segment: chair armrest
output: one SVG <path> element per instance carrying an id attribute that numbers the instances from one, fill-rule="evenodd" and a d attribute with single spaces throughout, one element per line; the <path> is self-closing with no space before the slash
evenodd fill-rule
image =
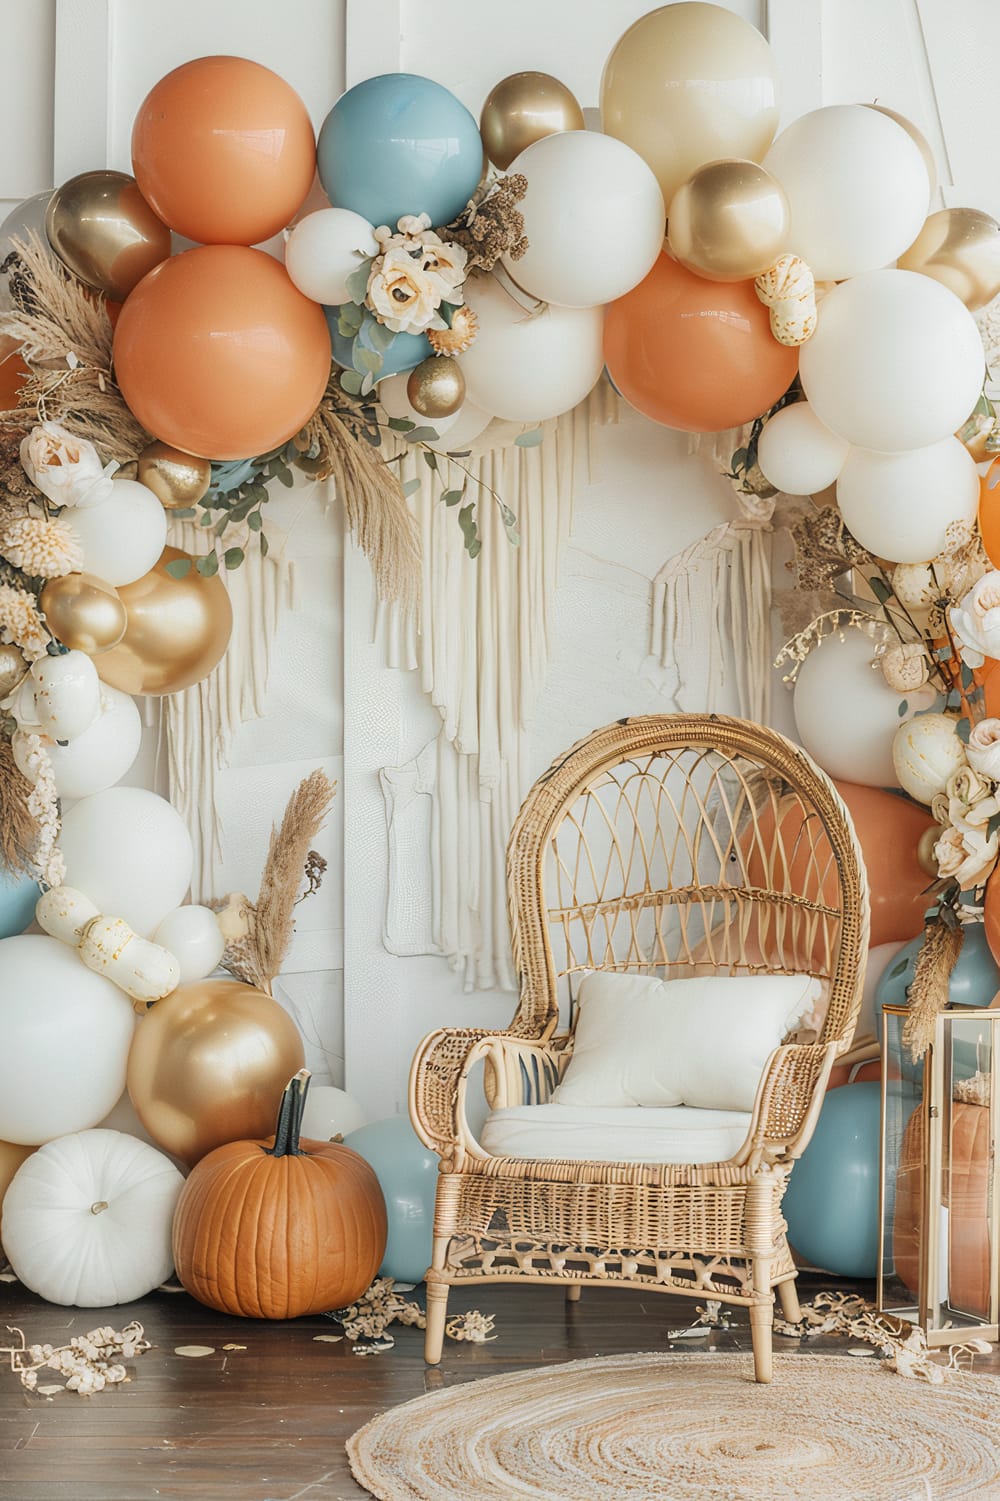
<path id="1" fill-rule="evenodd" d="M 747 1146 L 751 1157 L 772 1161 L 779 1157 L 787 1161 L 800 1157 L 812 1135 L 818 1118 L 833 1065 L 838 1055 L 840 1043 L 833 1041 L 824 1045 L 817 1044 L 781 1045 L 772 1053 L 759 1084 Z"/>
<path id="2" fill-rule="evenodd" d="M 537 1105 L 546 1103 L 559 1082 L 572 1050 L 572 1034 L 562 1034 L 543 1043 L 505 1036 L 493 1037 L 486 1045 L 486 1095 L 492 1109 L 521 1105 Z"/>

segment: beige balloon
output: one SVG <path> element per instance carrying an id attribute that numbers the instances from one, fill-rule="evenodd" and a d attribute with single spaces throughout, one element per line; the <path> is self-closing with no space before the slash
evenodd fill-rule
<path id="1" fill-rule="evenodd" d="M 582 109 L 573 93 L 557 79 L 543 72 L 525 71 L 508 76 L 494 86 L 482 107 L 480 129 L 487 157 L 503 172 L 525 148 L 544 136 L 558 132 L 585 129 L 585 121 Z"/>
<path id="2" fill-rule="evenodd" d="M 458 360 L 448 356 L 431 356 L 415 367 L 408 376 L 406 388 L 407 399 L 415 411 L 429 419 L 447 417 L 458 411 L 465 401 L 466 388 L 464 375 Z"/>
<path id="3" fill-rule="evenodd" d="M 725 282 L 751 279 L 772 267 L 784 251 L 790 223 L 789 205 L 783 188 L 770 172 L 753 161 L 741 159 L 715 161 L 700 168 L 679 188 L 669 206 L 668 237 L 671 252 L 688 269 L 706 279 Z"/>
<path id="4" fill-rule="evenodd" d="M 937 169 L 934 155 L 926 138 L 914 123 L 904 116 L 889 108 L 878 104 L 871 104 L 866 106 L 886 116 L 900 126 L 910 137 L 921 152 L 927 172 L 929 184 L 929 201 L 931 201 L 937 188 Z"/>
<path id="5" fill-rule="evenodd" d="M 154 441 L 138 455 L 136 478 L 154 493 L 166 510 L 192 507 L 207 494 L 211 480 L 211 460 L 194 456 L 160 441 Z"/>
<path id="6" fill-rule="evenodd" d="M 725 158 L 763 159 L 774 137 L 779 121 L 777 69 L 767 41 L 751 24 L 722 6 L 688 2 L 662 6 L 640 17 L 621 37 L 606 62 L 601 84 L 601 113 L 604 132 L 626 142 L 644 158 L 658 178 L 666 204 L 695 170 L 709 162 Z"/>
<path id="7" fill-rule="evenodd" d="M 913 244 L 898 260 L 898 268 L 924 274 L 940 282 L 960 298 L 971 311 L 982 308 L 1000 293 L 1000 224 L 985 212 L 969 208 L 952 208 L 939 211 L 929 216 Z"/>
<path id="8" fill-rule="evenodd" d="M 92 170 L 70 179 L 53 193 L 46 211 L 46 234 L 54 251 L 71 272 L 86 284 L 121 302 L 147 273 L 170 256 L 170 232 L 143 197 L 133 176 L 113 170 Z"/>
<path id="9" fill-rule="evenodd" d="M 123 639 L 127 623 L 126 609 L 115 588 L 93 575 L 86 573 L 72 573 L 59 578 L 49 580 L 42 589 L 39 602 L 47 624 L 57 640 L 70 649 L 82 651 L 93 656 L 110 650 Z"/>

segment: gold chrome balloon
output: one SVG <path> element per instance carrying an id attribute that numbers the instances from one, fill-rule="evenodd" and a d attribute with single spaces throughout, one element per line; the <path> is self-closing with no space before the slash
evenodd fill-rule
<path id="1" fill-rule="evenodd" d="M 202 499 L 207 492 L 211 479 L 211 460 L 194 456 L 161 441 L 154 441 L 138 455 L 136 479 L 154 492 L 166 510 L 190 507 Z"/>
<path id="2" fill-rule="evenodd" d="M 123 301 L 147 273 L 170 256 L 170 232 L 143 197 L 133 177 L 115 170 L 90 170 L 71 179 L 53 192 L 46 213 L 46 233 L 53 250 L 77 278 L 116 301 Z"/>
<path id="3" fill-rule="evenodd" d="M 940 282 L 960 298 L 971 311 L 982 308 L 1000 292 L 1000 226 L 990 215 L 975 209 L 958 207 L 941 210 L 929 216 L 913 244 L 898 260 L 898 268 L 924 274 Z"/>
<path id="4" fill-rule="evenodd" d="M 726 282 L 752 279 L 773 266 L 785 249 L 790 220 L 788 200 L 780 183 L 763 167 L 747 159 L 727 159 L 712 162 L 698 169 L 676 192 L 668 208 L 668 239 L 671 252 L 689 270 L 706 279 Z"/>
<path id="5" fill-rule="evenodd" d="M 228 980 L 203 980 L 182 985 L 151 1008 L 139 1022 L 128 1058 L 127 1089 L 141 1124 L 162 1148 L 191 1165 L 217 1146 L 234 1140 L 261 1138 L 273 1133 L 278 1104 L 287 1081 L 304 1065 L 303 1041 L 289 1014 L 271 997 L 249 985 Z"/>
<path id="6" fill-rule="evenodd" d="M 26 661 L 17 647 L 11 644 L 0 643 L 0 700 L 5 698 L 16 689 L 28 674 L 30 664 Z"/>
<path id="7" fill-rule="evenodd" d="M 115 588 L 93 575 L 77 572 L 49 580 L 41 590 L 40 605 L 50 630 L 61 643 L 70 649 L 79 650 L 93 656 L 110 650 L 123 639 L 127 623 L 126 609 Z"/>
<path id="8" fill-rule="evenodd" d="M 168 563 L 189 559 L 189 555 L 168 546 L 153 569 L 135 582 L 120 587 L 118 592 L 127 614 L 126 632 L 120 643 L 95 662 L 102 681 L 126 693 L 160 696 L 186 688 L 206 677 L 220 661 L 228 644 L 232 627 L 232 609 L 228 594 L 218 575 L 207 579 L 198 572 L 193 562 L 183 578 L 175 578 L 165 570 Z"/>
<path id="9" fill-rule="evenodd" d="M 920 836 L 917 847 L 917 861 L 921 868 L 926 874 L 934 879 L 939 877 L 938 865 L 933 852 L 936 844 L 944 831 L 939 825 L 935 824 L 924 831 Z"/>
<path id="10" fill-rule="evenodd" d="M 937 170 L 934 155 L 926 138 L 913 122 L 893 110 L 878 104 L 867 105 L 897 123 L 912 139 L 920 151 L 923 158 L 929 181 L 929 189 L 928 202 L 933 197 L 937 186 Z"/>
<path id="11" fill-rule="evenodd" d="M 415 411 L 429 419 L 447 417 L 458 411 L 465 401 L 466 387 L 464 375 L 458 361 L 450 356 L 431 356 L 420 363 L 409 373 L 406 389 L 407 399 Z"/>
<path id="12" fill-rule="evenodd" d="M 549 134 L 586 128 L 583 112 L 573 93 L 556 78 L 542 72 L 525 71 L 508 76 L 495 85 L 485 101 L 481 114 L 480 129 L 487 157 L 503 172 L 527 146 Z"/>

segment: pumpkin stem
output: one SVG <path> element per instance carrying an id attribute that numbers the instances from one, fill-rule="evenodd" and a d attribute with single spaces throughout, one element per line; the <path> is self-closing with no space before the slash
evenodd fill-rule
<path id="1" fill-rule="evenodd" d="M 276 1158 L 287 1155 L 305 1155 L 301 1152 L 299 1141 L 308 1087 L 311 1074 L 308 1069 L 303 1068 L 287 1084 L 282 1096 L 277 1121 L 273 1146 L 263 1150 Z"/>

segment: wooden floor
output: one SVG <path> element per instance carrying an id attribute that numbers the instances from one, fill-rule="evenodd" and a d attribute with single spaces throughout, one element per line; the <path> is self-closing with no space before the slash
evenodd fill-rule
<path id="1" fill-rule="evenodd" d="M 482 1346 L 448 1343 L 441 1367 L 429 1370 L 423 1363 L 421 1331 L 397 1328 L 395 1349 L 360 1359 L 346 1339 L 334 1344 L 315 1337 L 340 1333 L 338 1326 L 321 1317 L 282 1323 L 244 1321 L 215 1314 L 179 1293 L 159 1292 L 140 1302 L 111 1310 L 70 1310 L 44 1303 L 15 1284 L 0 1284 L 0 1324 L 23 1328 L 28 1342 L 60 1344 L 101 1324 L 140 1319 L 154 1347 L 134 1360 L 130 1382 L 86 1399 L 65 1390 L 50 1398 L 24 1391 L 16 1377 L 0 1369 L 0 1498 L 4 1501 L 152 1501 L 164 1498 L 210 1501 L 353 1501 L 368 1494 L 353 1483 L 344 1454 L 344 1439 L 375 1414 L 434 1388 L 516 1369 L 592 1356 L 647 1350 L 750 1349 L 749 1331 L 739 1310 L 734 1329 L 671 1345 L 666 1335 L 693 1318 L 694 1301 L 608 1289 L 587 1290 L 579 1303 L 568 1304 L 559 1289 L 488 1286 L 452 1293 L 454 1310 L 476 1307 L 496 1315 L 497 1340 Z M 176 1346 L 211 1345 L 215 1353 L 197 1359 L 177 1355 Z M 799 1279 L 803 1297 L 840 1283 Z M 827 1339 L 807 1346 L 840 1352 L 846 1341 Z M 776 1349 L 797 1350 L 799 1342 L 776 1339 Z M 1000 1357 L 976 1366 L 1000 1371 Z"/>

